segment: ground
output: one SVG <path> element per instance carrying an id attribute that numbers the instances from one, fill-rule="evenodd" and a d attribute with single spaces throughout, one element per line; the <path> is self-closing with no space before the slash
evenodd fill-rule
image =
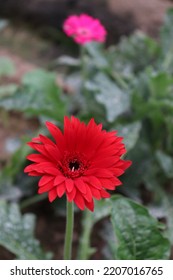
<path id="1" fill-rule="evenodd" d="M 111 11 L 116 14 L 121 15 L 128 13 L 133 17 L 137 25 L 137 28 L 152 36 L 157 37 L 158 33 L 158 31 L 163 21 L 164 16 L 167 9 L 171 7 L 173 7 L 173 2 L 168 0 L 129 0 L 131 1 L 125 0 L 108 0 Z M 129 24 L 128 19 L 127 17 L 127 24 Z"/>

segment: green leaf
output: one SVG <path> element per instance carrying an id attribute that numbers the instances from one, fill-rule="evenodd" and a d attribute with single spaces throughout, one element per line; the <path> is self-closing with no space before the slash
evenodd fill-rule
<path id="1" fill-rule="evenodd" d="M 8 205 L 4 200 L 0 200 L 0 221 L 1 219 L 0 228 L 0 245 L 4 246 L 4 247 L 17 256 L 18 259 L 26 259 L 30 260 L 35 259 L 46 259 L 50 258 L 50 253 L 45 254 L 41 248 L 38 240 L 34 239 L 35 221 L 35 216 L 32 214 L 27 214 L 21 215 L 19 208 L 17 204 L 12 204 Z"/>
<path id="2" fill-rule="evenodd" d="M 0 77 L 3 76 L 9 76 L 14 74 L 15 72 L 15 68 L 13 63 L 10 59 L 2 57 L 0 57 Z"/>
<path id="3" fill-rule="evenodd" d="M 172 188 L 171 190 L 172 185 L 170 185 L 169 188 L 169 190 L 163 188 L 163 186 L 157 186 L 157 196 L 156 200 L 154 204 L 150 204 L 149 208 L 151 213 L 152 213 L 160 219 L 164 219 L 164 220 L 166 224 L 165 236 L 169 239 L 172 245 L 173 245 L 173 201 Z"/>
<path id="4" fill-rule="evenodd" d="M 160 48 L 157 42 L 151 38 L 141 32 L 136 32 L 136 33 L 128 37 L 123 37 L 120 42 L 116 47 L 111 47 L 109 51 L 109 58 L 114 70 L 120 73 L 124 73 L 124 76 L 131 77 L 144 70 L 147 66 L 151 64 L 154 65 L 157 61 L 158 56 L 159 58 Z"/>
<path id="5" fill-rule="evenodd" d="M 90 62 L 96 66 L 97 68 L 101 68 L 100 69 L 109 67 L 108 62 L 106 58 L 106 52 L 104 52 L 104 50 L 100 44 L 93 42 L 87 44 L 86 43 L 85 48 L 87 52 L 90 57 L 91 61 Z"/>
<path id="6" fill-rule="evenodd" d="M 100 200 L 96 200 L 95 203 L 95 209 L 92 216 L 93 224 L 93 225 L 99 221 L 100 220 L 110 215 L 111 209 L 110 203 L 110 199 L 102 199 Z"/>
<path id="7" fill-rule="evenodd" d="M 62 97 L 60 88 L 56 85 L 55 80 L 55 74 L 40 70 L 36 70 L 29 73 L 24 76 L 23 80 L 23 84 L 21 89 L 16 91 L 13 95 L 9 96 L 4 96 L 0 97 L 0 106 L 8 110 L 16 110 L 32 114 L 33 115 L 41 115 L 58 120 L 62 120 L 66 111 L 65 103 Z"/>
<path id="8" fill-rule="evenodd" d="M 20 170 L 16 175 L 16 177 L 15 178 L 11 177 L 8 176 L 8 173 L 6 174 L 2 171 L 0 175 L 0 199 L 3 199 L 7 201 L 16 202 L 20 201 L 22 197 L 23 198 L 30 197 L 30 199 L 32 195 L 36 193 L 38 180 L 37 178 L 31 177 L 26 176 L 23 172 L 23 170 Z M 15 174 L 10 174 L 11 176 Z"/>
<path id="9" fill-rule="evenodd" d="M 5 96 L 9 96 L 14 94 L 18 87 L 16 84 L 10 84 L 8 85 L 0 86 L 0 97 Z"/>
<path id="10" fill-rule="evenodd" d="M 165 99 L 169 97 L 173 100 L 172 96 L 172 92 L 173 78 L 168 74 L 164 72 L 159 72 L 157 73 L 152 73 L 149 78 L 149 86 L 152 96 L 156 98 L 157 99 L 161 99 L 159 98 Z"/>
<path id="11" fill-rule="evenodd" d="M 6 97 L 2 97 L 0 100 L 0 106 L 8 110 L 16 110 L 24 112 L 32 112 L 32 113 L 37 115 L 41 113 L 41 112 L 46 114 L 49 109 L 50 109 L 51 105 L 49 104 L 45 104 L 45 99 L 41 92 L 40 92 L 36 94 L 36 92 L 28 90 L 29 89 L 22 89 L 22 91 L 17 91 L 11 96 Z"/>
<path id="12" fill-rule="evenodd" d="M 111 201 L 112 203 L 112 208 L 111 219 L 113 226 L 114 233 L 117 239 L 117 243 L 112 245 L 114 249 L 114 258 L 124 260 L 141 260 L 168 259 L 170 255 L 170 244 L 168 240 L 164 237 L 162 232 L 159 230 L 160 226 L 157 220 L 151 216 L 146 208 L 128 199 L 124 198 L 120 196 L 113 196 Z"/>
<path id="13" fill-rule="evenodd" d="M 28 137 L 26 137 L 26 138 L 22 143 L 20 147 L 14 152 L 9 163 L 4 167 L 0 174 L 3 177 L 7 177 L 7 178 L 16 176 L 21 170 L 24 165 L 24 164 L 26 160 L 26 156 L 27 156 L 31 149 L 26 143 L 31 139 Z"/>
<path id="14" fill-rule="evenodd" d="M 168 10 L 166 15 L 165 18 L 164 23 L 161 29 L 160 40 L 161 47 L 162 51 L 162 65 L 164 70 L 169 71 L 172 73 L 173 71 L 173 65 L 172 67 L 173 61 L 173 31 L 172 27 L 173 25 L 173 8 L 172 8 Z"/>
<path id="15" fill-rule="evenodd" d="M 146 71 L 141 73 L 137 79 L 133 82 L 132 99 L 132 108 L 133 112 L 136 116 L 137 119 L 142 118 L 144 119 L 151 118 L 154 126 L 159 125 L 159 126 L 164 123 L 164 117 L 162 116 L 167 116 L 172 115 L 173 109 L 173 103 L 172 88 L 173 80 L 170 74 L 166 73 L 162 71 L 154 72 L 152 68 L 146 70 Z"/>
<path id="16" fill-rule="evenodd" d="M 172 157 L 171 157 L 163 152 L 164 151 L 157 150 L 156 153 L 156 157 L 158 161 L 160 166 L 164 172 L 167 178 L 173 178 L 173 161 Z"/>
<path id="17" fill-rule="evenodd" d="M 130 168 L 126 170 L 125 174 L 123 176 L 123 186 L 122 190 L 125 194 L 134 199 L 138 198 L 139 199 L 141 194 L 139 186 L 144 185 L 151 191 L 155 191 L 156 186 L 157 188 L 156 178 L 158 178 L 158 163 L 157 163 L 153 154 L 152 148 L 146 141 L 146 140 L 140 137 L 140 138 L 135 145 L 133 149 L 130 150 L 128 154 L 128 158 L 132 161 L 132 164 Z"/>
<path id="18" fill-rule="evenodd" d="M 172 8 L 167 11 L 164 21 L 164 23 L 161 29 L 160 40 L 162 48 L 163 51 L 165 55 L 167 54 L 170 49 L 173 49 L 173 31 L 172 27 L 173 23 L 173 8 Z"/>
<path id="19" fill-rule="evenodd" d="M 166 235 L 169 239 L 172 245 L 173 245 L 173 196 L 170 195 L 165 193 L 163 194 L 162 192 L 162 199 L 163 211 L 165 218 L 166 216 L 167 228 Z"/>
<path id="20" fill-rule="evenodd" d="M 41 91 L 44 93 L 49 93 L 55 90 L 56 90 L 55 79 L 55 74 L 50 72 L 45 71 L 40 69 L 36 70 L 35 70 L 24 75 L 23 79 L 22 80 L 22 84 L 27 87 L 31 88 L 37 91 Z"/>
<path id="21" fill-rule="evenodd" d="M 125 144 L 127 151 L 130 151 L 136 144 L 137 140 L 138 140 L 142 124 L 138 121 L 136 121 L 136 122 L 128 124 L 120 125 L 116 126 L 116 130 L 118 131 L 118 135 L 124 137 L 123 142 Z"/>
<path id="22" fill-rule="evenodd" d="M 62 56 L 59 57 L 59 58 L 55 60 L 55 64 L 60 65 L 64 65 L 72 67 L 75 67 L 80 66 L 80 60 L 76 58 L 70 56 L 64 55 Z"/>
<path id="23" fill-rule="evenodd" d="M 116 118 L 124 113 L 129 110 L 130 104 L 129 94 L 128 93 L 123 91 L 103 73 L 99 73 L 95 78 L 93 83 L 95 87 L 96 95 L 96 101 L 104 105 L 106 110 L 107 115 L 107 119 L 109 122 L 113 122 Z"/>

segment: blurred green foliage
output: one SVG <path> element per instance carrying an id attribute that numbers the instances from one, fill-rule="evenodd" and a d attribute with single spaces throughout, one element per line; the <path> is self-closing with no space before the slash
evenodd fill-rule
<path id="1" fill-rule="evenodd" d="M 35 218 L 33 214 L 26 214 L 22 216 L 21 215 L 18 205 L 16 204 L 7 205 L 6 201 L 0 201 L 0 218 L 1 222 L 0 231 L 0 244 L 6 247 L 10 251 L 16 255 L 18 259 L 25 259 L 29 260 L 36 259 L 48 259 L 53 255 L 49 253 L 45 254 L 42 250 L 40 246 L 39 241 L 34 238 Z"/>

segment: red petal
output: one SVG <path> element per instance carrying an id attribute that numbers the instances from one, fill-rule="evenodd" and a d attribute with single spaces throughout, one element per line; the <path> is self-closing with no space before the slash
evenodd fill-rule
<path id="1" fill-rule="evenodd" d="M 95 154 L 93 159 L 92 160 L 93 162 L 97 162 L 97 161 L 105 159 L 103 158 L 110 160 L 111 160 L 112 157 L 114 159 L 114 163 L 118 162 L 121 159 L 119 158 L 121 157 L 117 156 L 116 152 L 117 154 L 117 150 L 115 150 L 115 148 L 111 146 L 110 145 L 108 150 L 107 148 L 107 151 L 101 148 L 98 153 Z"/>
<path id="2" fill-rule="evenodd" d="M 116 186 L 118 186 L 122 184 L 122 182 L 117 178 L 113 177 L 109 179 L 101 178 L 100 179 L 100 180 L 104 188 L 111 190 L 114 190 Z"/>
<path id="3" fill-rule="evenodd" d="M 79 209 L 84 210 L 85 206 L 84 198 L 83 197 L 80 193 L 79 191 L 75 193 L 77 194 L 76 195 L 74 199 L 75 204 L 77 205 Z"/>
<path id="4" fill-rule="evenodd" d="M 44 161 L 47 161 L 47 158 L 44 156 L 40 154 L 31 154 L 26 157 L 27 159 L 37 163 Z"/>
<path id="5" fill-rule="evenodd" d="M 34 137 L 32 138 L 32 142 L 41 143 L 39 135 L 38 137 Z"/>
<path id="6" fill-rule="evenodd" d="M 48 194 L 49 200 L 51 202 L 52 202 L 56 199 L 57 195 L 56 189 L 52 189 L 54 190 L 50 190 Z"/>
<path id="7" fill-rule="evenodd" d="M 40 187 L 39 186 L 38 192 L 39 194 L 50 191 L 50 190 L 54 188 L 53 183 L 51 180 L 50 182 L 49 182 L 46 184 Z"/>
<path id="8" fill-rule="evenodd" d="M 28 166 L 24 169 L 24 172 L 36 171 L 42 173 L 46 173 L 46 168 L 54 167 L 54 164 L 50 162 L 44 162 L 40 163 L 35 163 Z"/>
<path id="9" fill-rule="evenodd" d="M 100 198 L 101 200 L 101 195 L 100 190 L 95 189 L 97 188 L 90 187 L 91 192 L 93 197 L 99 200 Z"/>
<path id="10" fill-rule="evenodd" d="M 87 200 L 89 202 L 91 202 L 93 198 L 92 191 L 91 193 L 90 185 L 89 187 L 86 183 L 86 194 L 83 194 L 83 195 L 86 201 Z"/>
<path id="11" fill-rule="evenodd" d="M 122 183 L 118 178 L 114 177 L 113 179 L 112 177 L 112 180 L 115 186 L 123 185 L 122 184 Z"/>
<path id="12" fill-rule="evenodd" d="M 94 176 L 88 176 L 90 177 L 85 177 L 85 180 L 94 187 L 98 189 L 102 189 L 102 185 L 99 179 Z"/>
<path id="13" fill-rule="evenodd" d="M 83 152 L 84 152 L 84 149 L 86 145 L 86 137 L 87 131 L 86 126 L 84 122 L 80 122 L 78 119 L 73 116 L 71 118 L 71 125 L 75 135 L 75 143 L 76 141 L 75 145 L 76 150 Z"/>
<path id="14" fill-rule="evenodd" d="M 54 186 L 56 186 L 60 184 L 66 180 L 67 179 L 63 176 L 59 175 L 55 178 L 54 182 Z"/>
<path id="15" fill-rule="evenodd" d="M 89 210 L 93 212 L 94 210 L 94 204 L 93 199 L 91 202 L 85 201 L 85 205 Z"/>
<path id="16" fill-rule="evenodd" d="M 101 178 L 105 177 L 107 178 L 112 177 L 113 173 L 112 175 L 112 172 L 104 168 L 91 168 L 89 169 L 85 172 L 86 177 L 87 176 L 92 175 L 99 177 L 103 177 Z"/>
<path id="17" fill-rule="evenodd" d="M 103 187 L 110 190 L 114 190 L 115 188 L 115 186 L 114 181 L 113 183 L 110 179 L 106 179 L 102 178 L 100 180 L 102 184 Z"/>
<path id="18" fill-rule="evenodd" d="M 123 170 L 119 168 L 111 168 L 111 170 L 115 177 L 116 176 L 118 177 L 124 173 L 124 170 Z"/>
<path id="19" fill-rule="evenodd" d="M 39 181 L 38 186 L 40 187 L 50 182 L 51 180 L 53 182 L 54 177 L 45 175 L 46 176 L 42 176 L 42 177 Z"/>
<path id="20" fill-rule="evenodd" d="M 58 185 L 56 189 L 58 197 L 62 197 L 65 192 L 66 188 L 65 187 L 64 181 L 62 184 Z"/>
<path id="21" fill-rule="evenodd" d="M 73 189 L 69 194 L 67 191 L 67 195 L 68 201 L 73 201 L 76 194 L 76 190 L 74 187 Z"/>
<path id="22" fill-rule="evenodd" d="M 49 167 L 47 168 L 46 169 L 46 173 L 49 173 L 47 174 L 55 176 L 62 175 L 62 173 L 58 170 L 60 169 L 53 167 Z"/>
<path id="23" fill-rule="evenodd" d="M 110 198 L 110 194 L 103 189 L 99 192 L 101 193 L 101 197 L 104 198 Z"/>
<path id="24" fill-rule="evenodd" d="M 86 185 L 84 181 L 80 178 L 78 178 L 74 180 L 75 185 L 80 192 L 84 194 L 86 194 L 87 190 L 86 189 Z"/>
<path id="25" fill-rule="evenodd" d="M 43 174 L 39 174 L 41 173 L 34 171 L 32 171 L 27 174 L 30 176 L 41 176 Z"/>
<path id="26" fill-rule="evenodd" d="M 119 157 L 113 156 L 109 157 L 105 157 L 104 154 L 101 159 L 95 160 L 92 162 L 92 166 L 95 166 L 100 167 L 105 169 L 106 168 L 110 168 L 108 167 L 114 166 L 119 159 Z"/>
<path id="27" fill-rule="evenodd" d="M 62 153 L 60 153 L 58 148 L 54 146 L 48 145 L 48 144 L 44 146 L 45 148 L 45 149 L 49 155 L 49 159 L 55 162 L 58 162 L 59 158 L 60 160 L 61 154 Z"/>
<path id="28" fill-rule="evenodd" d="M 64 137 L 60 129 L 55 125 L 47 121 L 46 124 L 47 127 L 51 134 L 55 140 L 58 146 L 59 148 L 60 146 L 61 151 L 64 147 Z"/>
<path id="29" fill-rule="evenodd" d="M 55 146 L 55 143 L 53 142 L 47 137 L 41 134 L 39 136 L 42 143 L 44 144 L 48 144 L 54 146 Z"/>
<path id="30" fill-rule="evenodd" d="M 66 179 L 65 181 L 65 185 L 67 190 L 69 193 L 73 190 L 74 186 L 74 181 L 71 179 Z"/>
<path id="31" fill-rule="evenodd" d="M 132 163 L 132 161 L 128 160 L 125 161 L 123 160 L 122 159 L 121 168 L 125 169 L 124 170 L 130 167 Z"/>
<path id="32" fill-rule="evenodd" d="M 45 158 L 49 158 L 49 155 L 45 149 L 44 145 L 40 144 L 32 143 L 34 142 L 29 142 L 28 145 L 33 149 L 39 152 L 43 155 L 47 157 Z"/>
<path id="33" fill-rule="evenodd" d="M 35 171 L 35 166 L 38 164 L 34 163 L 32 164 L 31 164 L 26 167 L 25 166 L 24 173 L 32 172 L 30 171 Z"/>
<path id="34" fill-rule="evenodd" d="M 64 137 L 66 144 L 66 148 L 67 146 L 69 150 L 73 150 L 74 148 L 76 137 L 74 130 L 73 128 L 72 130 L 72 125 L 70 120 L 66 115 L 64 118 Z"/>

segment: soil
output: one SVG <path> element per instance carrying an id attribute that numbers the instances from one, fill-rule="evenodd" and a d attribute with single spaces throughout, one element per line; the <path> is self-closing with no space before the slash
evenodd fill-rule
<path id="1" fill-rule="evenodd" d="M 53 259 L 63 259 L 63 249 L 65 233 L 65 216 L 55 216 L 54 212 L 51 209 L 49 202 L 44 202 L 41 207 L 34 211 L 37 215 L 37 221 L 36 236 L 40 241 L 45 251 L 49 251 L 53 252 Z M 102 222 L 96 224 L 94 228 L 93 233 L 91 237 L 92 243 L 92 247 L 96 248 L 96 252 L 91 256 L 91 259 L 103 259 L 102 248 L 104 243 L 99 235 L 100 229 L 103 225 Z M 73 240 L 72 259 L 76 259 L 77 257 L 78 246 L 81 233 L 81 222 L 82 214 L 83 213 L 79 212 L 75 214 L 74 221 L 74 231 Z"/>
<path id="2" fill-rule="evenodd" d="M 109 34 L 108 40 L 108 44 L 117 42 L 122 35 L 127 35 L 133 32 L 134 30 L 139 29 L 156 38 L 157 38 L 159 29 L 163 21 L 166 9 L 173 6 L 173 2 L 166 0 L 106 0 L 96 0 L 90 1 L 86 0 L 80 1 L 74 0 L 32 0 L 22 5 L 23 0 L 15 0 L 15 7 L 13 0 L 4 1 L 0 0 L 0 15 L 7 16 L 14 19 L 14 14 L 22 23 L 22 25 L 10 25 L 3 31 L 1 31 L 0 42 L 0 56 L 9 57 L 15 63 L 17 71 L 14 76 L 7 78 L 3 78 L 0 82 L 2 84 L 19 83 L 23 74 L 40 66 L 44 67 L 49 65 L 52 60 L 63 52 L 63 50 L 57 41 L 53 43 L 45 38 L 46 31 L 41 39 L 37 34 L 33 34 L 32 30 L 44 25 L 54 27 L 61 29 L 62 23 L 66 16 L 75 12 L 87 12 L 96 17 L 100 18 L 107 29 Z M 61 216 L 56 216 L 47 200 L 24 210 L 34 212 L 37 216 L 36 236 L 40 241 L 43 247 L 47 251 L 52 251 L 54 254 L 53 259 L 62 259 L 65 224 L 65 218 Z M 24 135 L 29 133 L 37 128 L 38 124 L 36 119 L 28 120 L 21 114 L 13 112 L 7 115 L 2 110 L 0 113 L 0 167 L 4 165 L 10 158 L 11 154 L 6 148 L 7 139 L 19 139 Z M 103 259 L 102 250 L 104 246 L 104 241 L 99 235 L 100 229 L 104 226 L 103 221 L 95 225 L 92 235 L 92 245 L 97 248 L 96 252 L 91 259 Z M 81 213 L 75 214 L 75 227 L 73 243 L 73 259 L 75 259 L 77 254 L 77 247 L 81 231 Z M 0 247 L 0 259 L 13 259 L 16 257 L 3 247 Z M 31 22 L 31 29 L 26 29 L 25 24 Z M 50 5 L 43 5 L 43 2 L 49 2 Z M 54 7 L 58 5 L 58 9 Z M 50 34 L 50 31 L 49 38 L 52 38 Z"/>
<path id="3" fill-rule="evenodd" d="M 126 14 L 130 14 L 136 24 L 136 27 L 141 30 L 150 35 L 157 38 L 160 27 L 162 25 L 166 10 L 172 7 L 173 7 L 173 2 L 168 0 L 129 0 L 131 1 L 125 0 L 108 0 L 109 6 L 112 12 L 113 13 L 122 16 Z M 129 20 L 127 17 L 127 24 L 129 24 Z"/>

